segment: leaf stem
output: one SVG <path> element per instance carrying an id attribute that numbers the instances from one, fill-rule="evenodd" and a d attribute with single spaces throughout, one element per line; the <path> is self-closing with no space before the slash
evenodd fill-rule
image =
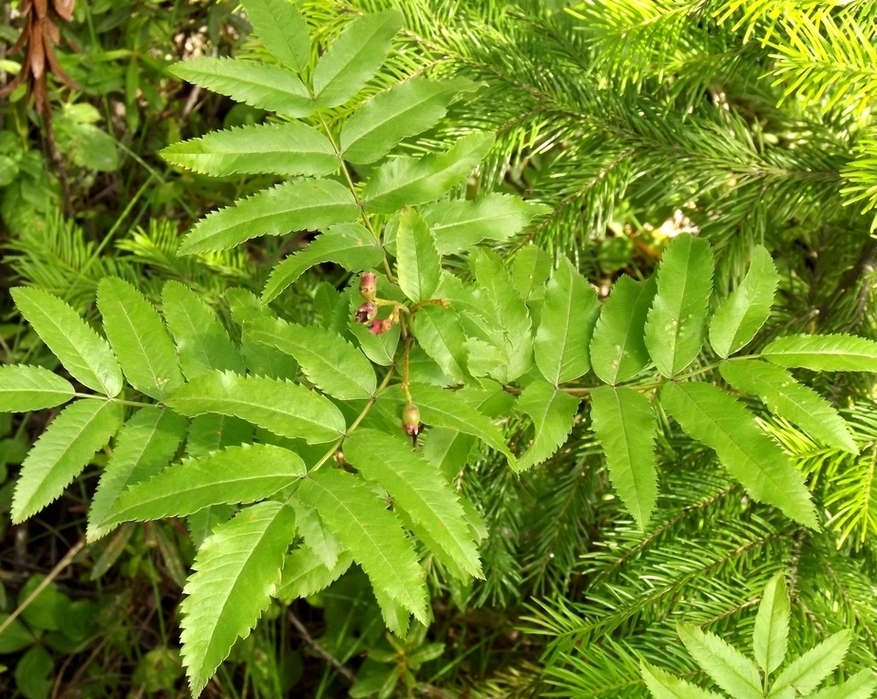
<path id="1" fill-rule="evenodd" d="M 128 407 L 165 407 L 160 403 L 147 403 L 140 401 L 135 401 L 116 398 L 103 395 L 82 393 L 76 392 L 73 397 L 78 398 L 104 400 Z"/>
<path id="2" fill-rule="evenodd" d="M 364 208 L 364 204 L 357 191 L 351 175 L 342 155 L 340 147 L 337 143 L 320 109 L 317 109 L 316 113 L 319 119 L 327 138 L 330 142 L 341 164 L 341 168 L 350 191 L 356 203 L 360 210 L 360 216 L 366 229 L 370 232 L 378 243 L 381 244 L 381 240 Z M 388 260 L 387 262 L 386 255 L 383 260 L 383 267 L 389 281 L 393 283 L 394 279 Z"/>
<path id="3" fill-rule="evenodd" d="M 395 372 L 395 366 L 391 366 L 388 370 L 381 383 L 376 389 L 374 393 L 360 413 L 354 421 L 346 431 L 344 435 L 338 439 L 309 472 L 314 472 L 320 468 L 331 459 L 341 446 L 346 438 L 358 427 L 368 414 L 379 397 L 389 384 L 390 380 Z"/>

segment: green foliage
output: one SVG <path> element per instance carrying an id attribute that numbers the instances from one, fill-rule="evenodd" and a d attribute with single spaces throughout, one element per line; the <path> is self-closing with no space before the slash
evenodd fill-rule
<path id="1" fill-rule="evenodd" d="M 847 653 L 850 641 L 850 631 L 839 631 L 791 662 L 769 683 L 770 677 L 786 660 L 790 611 L 784 576 L 778 573 L 768 582 L 758 610 L 753 637 L 756 662 L 751 660 L 733 646 L 714 634 L 704 632 L 691 624 L 679 624 L 677 628 L 679 636 L 687 650 L 716 685 L 736 699 L 761 699 L 765 697 L 826 696 L 869 698 L 877 687 L 877 678 L 871 670 L 864 670 L 846 683 L 814 692 L 843 659 Z M 641 666 L 642 675 L 652 695 L 658 699 L 673 697 L 697 699 L 707 696 L 718 696 L 672 676 L 643 662 Z"/>
<path id="2" fill-rule="evenodd" d="M 538 11 L 512 30 L 506 23 L 529 12 L 527 3 L 496 9 L 497 45 L 455 35 L 454 18 L 426 22 L 427 2 L 406 4 L 406 34 L 400 10 L 344 14 L 345 28 L 319 22 L 319 2 L 302 3 L 312 28 L 286 0 L 244 1 L 260 43 L 254 57 L 193 59 L 172 69 L 199 86 L 276 113 L 278 121 L 215 132 L 165 148 L 167 162 L 201 175 L 280 175 L 248 179 L 235 202 L 196 222 L 172 258 L 176 235 L 152 232 L 128 241 L 132 265 L 82 275 L 97 293 L 105 342 L 74 309 L 89 306 L 88 287 L 70 305 L 36 288 L 15 290 L 17 305 L 66 372 L 95 394 L 77 393 L 66 379 L 25 363 L 1 369 L 0 409 L 37 410 L 78 398 L 56 418 L 24 463 L 12 508 L 17 522 L 47 506 L 102 448 L 110 454 L 92 505 L 88 536 L 95 540 L 120 523 L 185 515 L 198 550 L 183 609 L 183 652 L 191 687 L 197 693 L 275 597 L 287 603 L 366 573 L 395 652 L 390 666 L 356 684 L 357 696 L 416 688 L 413 673 L 442 649 L 409 632 L 410 615 L 425 625 L 431 619 L 430 594 L 445 594 L 457 606 L 487 601 L 497 586 L 560 585 L 574 578 L 594 595 L 572 612 L 561 597 L 544 626 L 562 640 L 545 657 L 560 683 L 642 692 L 637 661 L 666 651 L 667 621 L 688 604 L 708 622 L 739 617 L 752 586 L 763 583 L 768 565 L 819 554 L 835 566 L 844 565 L 832 532 L 817 533 L 823 523 L 847 532 L 850 507 L 867 518 L 872 505 L 848 505 L 863 483 L 867 439 L 831 405 L 824 377 L 785 369 L 862 372 L 861 381 L 877 368 L 877 353 L 864 310 L 836 327 L 815 322 L 790 300 L 819 285 L 784 260 L 768 223 L 794 218 L 806 232 L 840 219 L 824 173 L 839 160 L 836 142 L 815 148 L 809 137 L 825 133 L 804 114 L 781 118 L 755 93 L 745 119 L 736 108 L 710 111 L 694 100 L 706 89 L 718 101 L 739 99 L 739 84 L 730 77 L 714 95 L 711 65 L 749 61 L 757 43 L 714 54 L 713 37 L 730 41 L 729 18 L 766 44 L 772 35 L 759 13 L 706 14 L 688 2 L 664 7 L 601 3 L 548 20 Z M 718 686 L 737 696 L 764 696 L 761 677 L 777 670 L 785 658 L 791 605 L 777 581 L 756 622 L 754 664 L 717 635 L 683 624 L 678 635 Z M 802 572 L 801 601 L 824 625 L 833 604 L 863 629 L 874 623 L 862 604 L 866 563 L 833 574 L 822 598 Z M 826 636 L 833 642 L 785 667 L 776 694 L 815 690 L 841 650 L 863 655 L 850 636 Z M 618 280 L 595 270 L 594 248 L 626 237 L 636 226 L 637 245 Z M 716 696 L 644 663 L 641 678 L 656 696 Z M 190 286 L 191 270 L 223 268 L 263 293 Z M 835 463 L 834 451 L 857 463 L 858 475 L 841 482 L 842 500 L 818 479 Z M 698 221 L 666 244 L 654 225 L 679 206 Z M 484 93 L 496 101 L 499 82 L 515 94 L 519 84 L 539 83 L 520 101 L 503 99 L 474 118 L 464 118 Z M 506 186 L 555 204 L 534 228 L 524 229 L 550 208 L 490 190 L 492 172 L 508 174 Z M 390 47 L 429 40 L 445 31 L 442 59 Z M 799 437 L 826 444 L 832 456 L 781 449 Z M 467 52 L 468 78 L 441 79 L 458 52 Z M 624 92 L 672 76 L 658 100 Z M 337 264 L 317 288 L 304 273 L 326 261 Z M 143 295 L 130 284 L 146 261 L 162 272 L 143 281 Z M 486 50 L 505 52 L 506 59 L 479 74 Z M 869 685 L 858 674 L 839 687 L 862 693 Z M 567 31 L 580 10 L 591 24 L 581 33 Z M 781 224 L 795 246 L 816 244 Z M 499 253 L 511 241 L 520 244 L 511 264 Z M 594 240 L 568 258 L 584 231 Z M 435 74 L 413 69 L 435 58 Z M 587 580 L 577 558 L 589 550 Z M 123 428 L 123 406 L 138 409 Z M 532 72 L 544 59 L 559 69 Z M 818 257 L 818 266 L 848 265 Z"/>
<path id="3" fill-rule="evenodd" d="M 16 487 L 12 507 L 13 521 L 20 522 L 42 509 L 61 495 L 64 489 L 86 466 L 97 450 L 102 449 L 122 425 L 123 409 L 119 404 L 110 401 L 92 400 L 79 400 L 66 407 L 51 424 L 34 446 L 23 463 L 20 477 Z"/>
<path id="4" fill-rule="evenodd" d="M 237 638 L 247 636 L 260 615 L 267 607 L 279 584 L 290 533 L 294 528 L 294 513 L 290 508 L 278 502 L 265 501 L 242 510 L 230 521 L 218 527 L 202 545 L 194 564 L 195 573 L 191 576 L 184 591 L 188 595 L 182 606 L 185 616 L 182 624 L 183 662 L 186 667 L 192 693 L 198 696 Z"/>
<path id="5" fill-rule="evenodd" d="M 37 288 L 16 288 L 11 291 L 17 307 L 43 340 L 74 378 L 93 390 L 102 392 L 111 397 L 117 396 L 122 388 L 122 376 L 120 368 L 106 341 L 89 328 L 68 305 L 56 297 Z"/>
<path id="6" fill-rule="evenodd" d="M 647 317 L 644 339 L 650 355 L 659 371 L 668 378 L 672 378 L 687 367 L 701 350 L 704 324 L 711 288 L 713 261 L 709 245 L 703 240 L 684 234 L 670 247 L 657 275 L 657 291 Z"/>

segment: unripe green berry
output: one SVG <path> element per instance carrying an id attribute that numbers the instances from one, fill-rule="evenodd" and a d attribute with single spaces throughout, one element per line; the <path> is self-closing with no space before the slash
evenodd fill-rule
<path id="1" fill-rule="evenodd" d="M 403 409 L 402 417 L 403 431 L 409 436 L 416 437 L 421 429 L 421 419 L 420 412 L 417 406 L 412 403 L 407 403 Z"/>

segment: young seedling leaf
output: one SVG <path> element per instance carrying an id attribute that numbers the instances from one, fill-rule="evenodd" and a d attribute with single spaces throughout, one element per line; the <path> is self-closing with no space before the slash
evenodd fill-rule
<path id="1" fill-rule="evenodd" d="M 661 374 L 667 377 L 673 377 L 686 368 L 701 350 L 710 294 L 712 289 L 713 258 L 711 248 L 705 240 L 681 233 L 668 247 L 657 271 L 657 292 L 647 317 L 644 340 L 650 355 Z"/>
<path id="2" fill-rule="evenodd" d="M 814 507 L 802 476 L 778 445 L 759 429 L 748 411 L 731 396 L 717 387 L 704 383 L 667 383 L 661 390 L 660 397 L 662 405 L 690 436 L 715 450 L 722 465 L 743 485 L 755 499 L 779 508 L 789 517 L 813 529 L 818 526 Z"/>
<path id="3" fill-rule="evenodd" d="M 100 336 L 67 304 L 55 296 L 37 288 L 18 287 L 10 291 L 20 312 L 44 342 L 76 380 L 95 391 L 114 397 L 118 395 L 123 385 L 121 369 L 106 340 Z"/>
<path id="4" fill-rule="evenodd" d="M 193 696 L 198 696 L 218 666 L 227 656 L 235 641 L 248 635 L 276 592 L 279 584 L 286 551 L 295 533 L 295 518 L 292 509 L 278 502 L 268 501 L 243 509 L 231 521 L 218 525 L 213 534 L 204 541 L 193 565 L 194 571 L 183 590 L 187 596 L 182 605 L 183 618 L 181 625 L 182 656 Z"/>
<path id="5" fill-rule="evenodd" d="M 158 400 L 163 400 L 184 383 L 174 346 L 162 320 L 151 303 L 129 283 L 117 278 L 107 277 L 99 283 L 97 297 L 98 307 L 103 317 L 105 332 L 129 383 L 140 392 Z"/>
<path id="6" fill-rule="evenodd" d="M 337 440 L 346 430 L 344 417 L 337 407 L 326 398 L 302 386 L 289 382 L 257 376 L 242 376 L 229 372 L 211 372 L 200 375 L 176 392 L 167 402 L 177 412 L 191 417 L 208 413 L 216 413 L 240 418 L 280 436 L 305 439 L 310 445 Z"/>
<path id="7" fill-rule="evenodd" d="M 14 492 L 11 514 L 13 523 L 20 523 L 37 512 L 60 496 L 65 488 L 86 466 L 97 450 L 105 446 L 122 424 L 124 412 L 120 404 L 99 400 L 80 400 L 69 405 L 52 421 L 25 458 Z"/>
<path id="8" fill-rule="evenodd" d="M 714 350 L 722 357 L 726 357 L 736 352 L 750 342 L 769 317 L 779 277 L 769 253 L 762 245 L 755 245 L 751 252 L 751 264 L 746 276 L 738 288 L 733 291 L 717 310 L 710 323 L 709 332 L 710 342 Z"/>
<path id="9" fill-rule="evenodd" d="M 857 455 L 858 449 L 848 426 L 832 405 L 813 390 L 795 381 L 794 377 L 785 369 L 760 361 L 730 362 L 720 364 L 720 372 L 727 382 L 737 390 L 758 396 L 772 412 L 799 426 L 816 438 L 834 447 Z"/>
<path id="10" fill-rule="evenodd" d="M 654 450 L 654 442 L 657 430 L 656 416 L 648 398 L 632 389 L 603 386 L 591 391 L 591 417 L 594 431 L 605 454 L 610 478 L 614 487 L 625 506 L 634 517 L 641 530 L 646 528 L 657 499 L 657 465 Z"/>

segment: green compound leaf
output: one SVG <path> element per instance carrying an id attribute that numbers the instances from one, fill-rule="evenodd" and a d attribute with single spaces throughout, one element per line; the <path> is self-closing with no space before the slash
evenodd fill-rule
<path id="1" fill-rule="evenodd" d="M 435 125 L 446 113 L 447 107 L 456 95 L 463 91 L 474 91 L 478 85 L 467 80 L 459 79 L 438 82 L 422 77 L 417 77 L 395 85 L 371 98 L 344 122 L 339 136 L 343 159 L 355 164 L 364 164 L 374 162 L 385 155 L 402 140 L 425 131 Z"/>
<path id="2" fill-rule="evenodd" d="M 531 204 L 514 195 L 490 194 L 473 201 L 460 200 L 439 202 L 424 207 L 422 213 L 435 237 L 437 247 L 442 256 L 465 251 L 484 240 L 506 241 L 521 231 L 536 216 L 550 211 L 548 206 Z"/>
<path id="3" fill-rule="evenodd" d="M 779 277 L 769 253 L 763 246 L 757 245 L 751 250 L 752 259 L 750 269 L 740 286 L 732 292 L 716 312 L 711 321 L 709 329 L 710 343 L 717 354 L 724 358 L 736 352 L 750 342 L 769 317 Z"/>
<path id="4" fill-rule="evenodd" d="M 113 528 L 103 523 L 120 494 L 128 487 L 151 478 L 170 463 L 186 435 L 187 420 L 170 410 L 155 408 L 142 408 L 124 424 L 117 437 L 113 453 L 102 474 L 88 513 L 88 540 L 92 542 L 106 535 Z"/>
<path id="5" fill-rule="evenodd" d="M 707 314 L 712 285 L 713 259 L 711 248 L 706 241 L 683 233 L 675 238 L 666 251 L 657 273 L 657 292 L 647 318 L 645 329 L 645 344 L 653 361 L 663 376 L 672 377 L 687 367 L 702 349 L 703 329 Z"/>
<path id="6" fill-rule="evenodd" d="M 330 568 L 325 565 L 320 557 L 310 548 L 304 546 L 298 548 L 289 554 L 284 565 L 280 586 L 275 595 L 279 599 L 287 604 L 296 599 L 308 597 L 325 589 L 347 571 L 353 562 L 353 558 L 349 552 L 342 552 L 338 557 L 334 566 Z"/>
<path id="7" fill-rule="evenodd" d="M 210 372 L 198 376 L 175 393 L 166 403 L 175 410 L 190 417 L 210 413 L 216 413 L 240 418 L 280 436 L 305 439 L 310 445 L 337 440 L 346 430 L 344 417 L 335 405 L 323 396 L 294 383 L 256 376 L 242 376 L 229 372 Z"/>
<path id="8" fill-rule="evenodd" d="M 520 457 L 516 467 L 518 471 L 522 471 L 549 459 L 566 440 L 573 427 L 580 400 L 579 398 L 558 390 L 551 384 L 540 381 L 534 381 L 523 390 L 517 401 L 517 407 L 534 422 L 535 432 L 532 443 Z"/>
<path id="9" fill-rule="evenodd" d="M 287 548 L 295 533 L 294 510 L 279 503 L 268 501 L 241 510 L 231 521 L 220 524 L 201 546 L 193 565 L 194 573 L 189 579 L 183 591 L 187 596 L 182 605 L 182 656 L 193 696 L 198 696 L 219 664 L 225 659 L 236 640 L 247 636 L 277 591 Z"/>
<path id="10" fill-rule="evenodd" d="M 303 481 L 297 492 L 299 498 L 317 510 L 325 523 L 370 578 L 372 585 L 384 595 L 411 613 L 422 623 L 426 623 L 427 592 L 421 569 L 414 551 L 397 517 L 386 509 L 386 502 L 361 479 L 351 474 L 335 469 L 326 468 L 313 473 Z M 398 628 L 400 624 L 394 624 L 391 629 Z"/>
<path id="11" fill-rule="evenodd" d="M 836 334 L 830 335 L 793 335 L 779 338 L 770 343 L 761 353 L 763 357 L 774 364 L 787 368 L 798 367 L 821 371 L 854 371 L 877 372 L 877 342 L 856 336 Z"/>
<path id="12" fill-rule="evenodd" d="M 832 687 L 825 688 L 809 695 L 813 699 L 870 699 L 877 688 L 877 677 L 872 670 L 867 669 L 861 671 L 842 684 Z"/>
<path id="13" fill-rule="evenodd" d="M 433 298 L 440 282 L 441 260 L 435 246 L 434 240 L 425 221 L 415 210 L 406 207 L 401 214 L 397 231 L 396 246 L 397 251 L 396 258 L 398 284 L 407 297 L 415 303 Z"/>
<path id="14" fill-rule="evenodd" d="M 660 397 L 662 405 L 690 436 L 715 450 L 722 465 L 746 488 L 753 498 L 779 508 L 789 517 L 813 529 L 818 526 L 814 507 L 802 477 L 779 446 L 758 427 L 747 410 L 728 394 L 715 386 L 703 383 L 667 384 L 661 389 Z"/>
<path id="15" fill-rule="evenodd" d="M 504 383 L 514 380 L 529 370 L 532 364 L 533 339 L 531 332 L 531 321 L 527 306 L 519 295 L 505 263 L 496 253 L 479 247 L 470 258 L 479 288 L 482 315 L 490 319 L 498 345 L 505 354 L 505 361 L 494 378 Z"/>
<path id="16" fill-rule="evenodd" d="M 782 664 L 787 652 L 790 613 L 790 608 L 784 574 L 780 572 L 768 582 L 757 613 L 753 638 L 754 658 L 767 677 Z"/>
<path id="17" fill-rule="evenodd" d="M 810 388 L 798 383 L 787 370 L 764 362 L 756 361 L 734 362 L 722 362 L 719 368 L 722 375 L 731 386 L 740 391 L 758 396 L 773 413 L 790 421 L 825 443 L 842 450 L 855 454 L 860 453 L 847 424 L 830 403 Z"/>
<path id="18" fill-rule="evenodd" d="M 644 341 L 644 330 L 646 319 L 657 289 L 655 276 L 643 281 L 636 281 L 626 275 L 619 278 L 603 307 L 595 327 L 590 347 L 591 362 L 595 374 L 603 381 L 613 385 L 631 378 L 640 372 L 649 362 L 649 354 Z"/>
<path id="19" fill-rule="evenodd" d="M 360 471 L 366 479 L 374 481 L 383 487 L 414 523 L 427 530 L 437 548 L 433 551 L 440 560 L 448 559 L 470 576 L 481 577 L 481 566 L 477 548 L 458 498 L 436 468 L 412 450 L 410 445 L 401 439 L 373 429 L 359 429 L 345 442 L 344 453 L 346 460 Z"/>
<path id="20" fill-rule="evenodd" d="M 173 343 L 160 317 L 151 303 L 130 284 L 117 278 L 106 277 L 98 284 L 97 303 L 104 320 L 104 330 L 130 384 L 140 392 L 161 401 L 183 384 L 183 380 Z"/>
<path id="21" fill-rule="evenodd" d="M 19 287 L 10 290 L 20 312 L 44 342 L 76 380 L 91 389 L 111 397 L 118 396 L 123 385 L 121 369 L 106 340 L 97 334 L 79 315 L 76 311 L 60 299 L 40 289 Z"/>
<path id="22" fill-rule="evenodd" d="M 310 52 L 310 42 L 306 23 L 294 3 L 289 0 L 242 0 L 242 4 L 256 33 L 272 56 L 289 68 L 300 72 L 308 66 Z"/>
<path id="23" fill-rule="evenodd" d="M 599 304 L 594 290 L 567 258 L 563 256 L 558 268 L 548 282 L 542 308 L 540 325 L 536 335 L 534 350 L 536 364 L 545 378 L 552 384 L 557 385 L 579 378 L 590 369 L 590 361 L 588 347 L 599 311 Z"/>
<path id="24" fill-rule="evenodd" d="M 359 208 L 348 188 L 336 181 L 319 179 L 287 182 L 260 192 L 231 206 L 212 212 L 195 224 L 180 246 L 178 254 L 191 254 L 220 251 L 232 248 L 252 238 L 265 235 L 282 236 L 292 231 L 307 230 L 319 230 L 334 224 L 352 221 L 358 216 Z"/>
<path id="25" fill-rule="evenodd" d="M 182 370 L 186 378 L 190 379 L 202 373 L 213 370 L 230 370 L 241 374 L 245 372 L 244 362 L 225 329 L 213 312 L 191 289 L 176 281 L 167 281 L 163 287 L 162 296 L 163 313 L 169 328 L 174 338 Z"/>
<path id="26" fill-rule="evenodd" d="M 198 58 L 178 63 L 170 67 L 169 71 L 177 77 L 251 106 L 295 118 L 303 118 L 311 115 L 316 109 L 316 105 L 303 82 L 294 74 L 281 67 L 257 62 L 222 58 Z"/>
<path id="27" fill-rule="evenodd" d="M 786 667 L 777 677 L 771 689 L 771 696 L 788 687 L 793 687 L 800 695 L 808 695 L 840 664 L 847 652 L 852 636 L 851 631 L 845 630 L 834 634 L 818 645 L 803 654 Z"/>
<path id="28" fill-rule="evenodd" d="M 261 124 L 212 132 L 203 137 L 175 143 L 163 149 L 159 154 L 170 164 L 196 172 L 217 177 L 241 174 L 274 174 L 288 176 L 321 176 L 333 173 L 340 167 L 341 162 L 330 142 L 314 128 L 302 123 L 294 122 L 282 124 Z"/>
<path id="29" fill-rule="evenodd" d="M 664 671 L 652 666 L 641 660 L 640 667 L 640 673 L 647 687 L 655 699 L 724 699 L 719 695 L 700 688 L 690 683 L 672 676 Z"/>
<path id="30" fill-rule="evenodd" d="M 738 699 L 763 699 L 760 676 L 756 664 L 715 634 L 703 632 L 691 624 L 677 624 L 677 631 L 687 650 L 708 675 L 727 693 Z"/>
<path id="31" fill-rule="evenodd" d="M 453 393 L 434 386 L 422 384 L 411 384 L 410 389 L 414 402 L 418 406 L 424 424 L 450 428 L 476 437 L 492 448 L 504 454 L 513 468 L 515 463 L 514 457 L 508 448 L 502 433 L 492 420 L 474 408 L 461 400 Z"/>
<path id="32" fill-rule="evenodd" d="M 453 147 L 444 153 L 431 154 L 421 158 L 401 157 L 390 160 L 379 167 L 366 184 L 362 194 L 367 210 L 378 213 L 392 213 L 407 205 L 414 205 L 435 201 L 466 178 L 488 153 L 494 141 L 493 133 L 474 133 L 459 139 Z"/>
<path id="33" fill-rule="evenodd" d="M 639 527 L 644 530 L 648 523 L 657 499 L 657 466 L 654 448 L 657 426 L 656 416 L 649 400 L 646 396 L 627 388 L 612 388 L 604 385 L 591 391 L 591 417 L 594 431 L 604 452 L 611 481 L 623 503 L 635 519 Z"/>
<path id="34" fill-rule="evenodd" d="M 388 54 L 392 39 L 401 28 L 403 23 L 402 14 L 397 10 L 387 10 L 379 13 L 364 15 L 350 24 L 319 59 L 314 71 L 313 80 L 315 99 L 320 106 L 331 107 L 342 104 L 359 92 L 377 72 Z"/>
<path id="35" fill-rule="evenodd" d="M 298 455 L 284 448 L 267 444 L 245 444 L 211 454 L 201 459 L 189 459 L 180 464 L 170 466 L 148 480 L 135 484 L 122 493 L 102 524 L 111 525 L 126 521 L 146 521 L 192 514 L 206 507 L 223 504 L 245 504 L 265 499 L 293 485 L 307 475 L 307 469 Z"/>
<path id="36" fill-rule="evenodd" d="M 458 383 L 464 383 L 466 376 L 466 339 L 459 316 L 453 309 L 435 305 L 427 305 L 418 310 L 413 317 L 413 329 L 419 345 L 439 366 L 446 375 Z"/>
<path id="37" fill-rule="evenodd" d="M 42 367 L 23 365 L 0 366 L 0 413 L 9 412 L 24 412 L 54 407 L 71 400 L 74 396 L 74 387 L 65 379 Z"/>
<path id="38" fill-rule="evenodd" d="M 315 265 L 331 261 L 352 272 L 368 269 L 378 266 L 384 258 L 384 251 L 371 233 L 358 223 L 348 223 L 333 226 L 320 235 L 304 249 L 290 256 L 276 266 L 271 272 L 262 297 L 262 302 L 267 303 L 273 300 L 285 289 L 299 278 L 306 270 Z"/>
<path id="39" fill-rule="evenodd" d="M 309 381 L 323 392 L 341 400 L 369 399 L 374 393 L 377 385 L 374 370 L 362 352 L 331 330 L 316 326 L 303 326 L 277 319 L 264 318 L 245 324 L 248 337 L 257 342 L 271 346 L 295 358 Z"/>
<path id="40" fill-rule="evenodd" d="M 60 496 L 65 488 L 85 467 L 98 449 L 104 447 L 121 426 L 123 418 L 123 409 L 119 404 L 98 400 L 80 400 L 69 405 L 54 419 L 40 437 L 23 462 L 20 476 L 15 488 L 11 510 L 13 523 L 20 523 L 37 512 Z"/>

